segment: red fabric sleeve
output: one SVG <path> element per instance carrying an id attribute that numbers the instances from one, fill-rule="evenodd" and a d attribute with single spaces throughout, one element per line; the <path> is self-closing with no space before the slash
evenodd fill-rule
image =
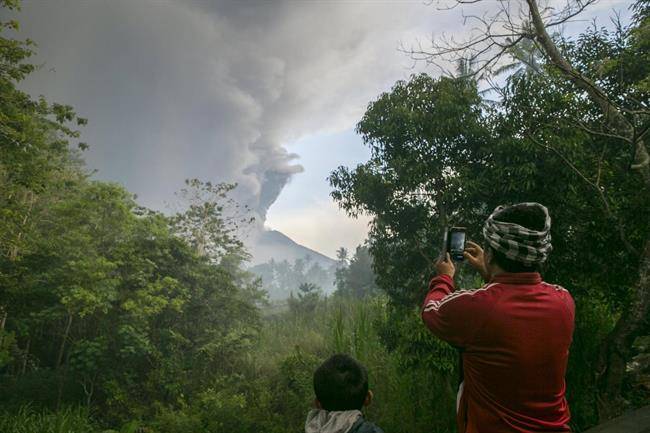
<path id="1" fill-rule="evenodd" d="M 429 292 L 425 298 L 422 310 L 422 319 L 430 331 L 439 338 L 457 347 L 466 347 L 471 341 L 476 331 L 484 321 L 482 303 L 480 294 L 481 290 L 455 291 L 453 279 L 445 274 L 432 279 L 429 286 Z"/>

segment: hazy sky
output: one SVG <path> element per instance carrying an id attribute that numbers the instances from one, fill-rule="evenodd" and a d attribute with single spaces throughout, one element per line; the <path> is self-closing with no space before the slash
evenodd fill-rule
<path id="1" fill-rule="evenodd" d="M 419 39 L 425 41 L 433 34 L 462 32 L 460 10 L 443 12 L 420 1 L 269 1 L 110 0 L 23 0 L 23 10 L 16 15 L 22 25 L 21 34 L 37 41 L 41 69 L 24 84 L 31 93 L 44 95 L 50 100 L 73 105 L 80 115 L 90 120 L 82 135 L 91 148 L 84 154 L 90 168 L 98 170 L 97 178 L 119 182 L 138 195 L 140 204 L 162 210 L 186 178 L 195 177 L 205 180 L 239 182 L 237 199 L 251 206 L 268 227 L 278 229 L 300 243 L 331 256 L 339 245 L 352 248 L 365 238 L 367 220 L 349 220 L 330 199 L 326 176 L 339 165 L 354 165 L 365 160 L 369 154 L 353 131 L 367 104 L 396 81 L 413 73 L 412 61 L 397 49 L 401 41 L 408 45 Z M 625 9 L 629 1 L 604 0 L 589 13 L 603 18 L 610 8 Z"/>

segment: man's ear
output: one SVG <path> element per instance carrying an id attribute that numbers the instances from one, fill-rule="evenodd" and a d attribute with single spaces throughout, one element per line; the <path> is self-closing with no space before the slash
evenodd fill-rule
<path id="1" fill-rule="evenodd" d="M 319 400 L 316 398 L 313 403 L 315 408 L 320 409 L 322 409 L 322 406 Z"/>
<path id="2" fill-rule="evenodd" d="M 363 406 L 369 406 L 372 402 L 374 396 L 371 390 L 368 390 L 368 392 L 366 396 L 364 401 Z"/>

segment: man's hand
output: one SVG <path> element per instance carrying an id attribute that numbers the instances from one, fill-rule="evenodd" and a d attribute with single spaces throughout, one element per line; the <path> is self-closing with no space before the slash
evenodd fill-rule
<path id="1" fill-rule="evenodd" d="M 485 266 L 484 256 L 484 252 L 482 248 L 477 244 L 468 240 L 467 246 L 463 254 L 464 257 L 470 265 L 478 271 L 486 282 L 488 282 L 490 278 L 487 270 Z"/>
<path id="2" fill-rule="evenodd" d="M 447 275 L 453 279 L 455 274 L 455 267 L 450 257 L 449 253 L 446 253 L 446 257 L 443 259 L 439 259 L 435 266 L 438 275 Z"/>

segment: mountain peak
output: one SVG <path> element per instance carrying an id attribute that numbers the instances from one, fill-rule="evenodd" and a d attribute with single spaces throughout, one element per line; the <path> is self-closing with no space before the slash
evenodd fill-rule
<path id="1" fill-rule="evenodd" d="M 335 260 L 325 255 L 314 250 L 299 244 L 280 231 L 263 229 L 254 238 L 249 241 L 249 249 L 253 257 L 251 261 L 251 266 L 268 262 L 273 258 L 276 262 L 286 260 L 292 263 L 298 259 L 304 259 L 308 257 L 325 268 L 327 268 L 335 264 Z"/>

